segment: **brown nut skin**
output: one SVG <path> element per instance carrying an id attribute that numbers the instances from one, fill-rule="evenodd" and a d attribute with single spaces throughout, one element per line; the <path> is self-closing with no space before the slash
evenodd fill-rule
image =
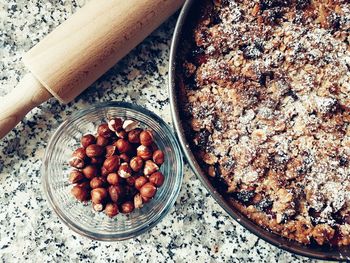
<path id="1" fill-rule="evenodd" d="M 91 134 L 88 134 L 84 135 L 81 139 L 81 145 L 85 148 L 92 144 L 95 144 L 96 140 L 95 136 L 94 136 Z"/>
<path id="2" fill-rule="evenodd" d="M 136 178 L 138 177 L 133 176 L 129 176 L 131 177 L 126 178 L 126 183 L 130 186 L 134 186 L 136 181 Z"/>
<path id="3" fill-rule="evenodd" d="M 137 156 L 142 158 L 144 160 L 150 160 L 152 157 L 152 151 L 147 146 L 141 145 L 137 148 Z"/>
<path id="4" fill-rule="evenodd" d="M 164 154 L 161 150 L 157 150 L 153 152 L 153 156 L 152 158 L 155 164 L 156 163 L 158 165 L 162 165 L 164 162 Z"/>
<path id="5" fill-rule="evenodd" d="M 97 131 L 98 135 L 103 137 L 108 138 L 112 137 L 114 134 L 114 132 L 110 130 L 107 123 L 101 123 L 103 124 L 99 125 Z"/>
<path id="6" fill-rule="evenodd" d="M 84 168 L 85 164 L 85 161 L 82 159 L 78 157 L 72 157 L 69 161 L 69 165 L 75 168 L 80 169 Z"/>
<path id="7" fill-rule="evenodd" d="M 69 178 L 69 182 L 72 184 L 78 183 L 85 179 L 85 177 L 81 171 L 77 170 L 72 170 L 70 173 Z"/>
<path id="8" fill-rule="evenodd" d="M 143 166 L 143 162 L 144 163 L 142 158 L 137 156 L 135 157 L 133 157 L 130 161 L 130 168 L 135 172 L 137 172 L 141 170 Z"/>
<path id="9" fill-rule="evenodd" d="M 126 195 L 126 191 L 125 187 L 121 186 L 122 185 L 118 185 L 113 187 L 117 190 L 120 197 L 125 197 Z"/>
<path id="10" fill-rule="evenodd" d="M 98 157 L 103 155 L 104 153 L 104 147 L 101 146 L 96 144 L 93 144 L 89 145 L 86 149 L 86 155 L 91 158 L 94 157 Z"/>
<path id="11" fill-rule="evenodd" d="M 132 147 L 128 141 L 124 139 L 118 139 L 115 144 L 117 148 L 120 153 L 127 153 L 131 151 L 132 149 Z"/>
<path id="12" fill-rule="evenodd" d="M 117 151 L 117 147 L 112 145 L 109 145 L 105 147 L 106 154 L 105 155 L 106 158 L 111 156 L 116 155 Z"/>
<path id="13" fill-rule="evenodd" d="M 134 207 L 138 209 L 142 207 L 143 205 L 143 200 L 140 194 L 139 193 L 135 195 L 134 198 Z"/>
<path id="14" fill-rule="evenodd" d="M 124 213 L 131 213 L 134 209 L 134 203 L 130 201 L 128 201 L 124 202 L 121 206 L 121 212 Z"/>
<path id="15" fill-rule="evenodd" d="M 101 204 L 105 202 L 108 196 L 108 193 L 106 189 L 101 187 L 100 188 L 96 188 L 91 191 L 91 201 L 96 204 Z"/>
<path id="16" fill-rule="evenodd" d="M 147 183 L 141 187 L 140 192 L 141 196 L 146 198 L 150 198 L 154 197 L 155 193 L 156 195 L 157 188 L 151 183 L 149 182 Z"/>
<path id="17" fill-rule="evenodd" d="M 158 165 L 153 162 L 154 161 L 148 160 L 145 163 L 144 169 L 143 171 L 144 175 L 148 176 L 159 170 L 159 169 Z"/>
<path id="18" fill-rule="evenodd" d="M 90 164 L 95 165 L 100 165 L 104 162 L 104 158 L 102 157 L 94 157 L 90 158 Z"/>
<path id="19" fill-rule="evenodd" d="M 119 139 L 126 139 L 128 137 L 128 133 L 123 129 L 118 131 L 117 130 L 116 134 Z"/>
<path id="20" fill-rule="evenodd" d="M 78 186 L 74 186 L 71 190 L 72 195 L 78 200 L 81 201 L 86 201 L 90 199 L 90 194 L 89 190 L 83 187 L 76 185 Z"/>
<path id="21" fill-rule="evenodd" d="M 77 149 L 73 152 L 72 156 L 75 157 L 77 157 L 81 159 L 85 160 L 87 156 L 86 155 L 85 148 L 82 147 Z"/>
<path id="22" fill-rule="evenodd" d="M 149 130 L 145 130 L 140 133 L 140 143 L 145 146 L 151 146 L 153 142 L 153 135 L 151 131 Z"/>
<path id="23" fill-rule="evenodd" d="M 145 176 L 142 176 L 138 177 L 135 181 L 135 188 L 138 190 L 140 190 L 142 186 L 148 182 L 148 180 Z"/>
<path id="24" fill-rule="evenodd" d="M 119 212 L 117 204 L 113 203 L 107 203 L 105 207 L 105 211 L 106 215 L 112 218 L 112 217 L 116 216 Z"/>
<path id="25" fill-rule="evenodd" d="M 121 160 L 121 161 L 129 163 L 130 161 L 130 157 L 125 153 L 120 154 L 119 156 Z"/>
<path id="26" fill-rule="evenodd" d="M 111 131 L 116 132 L 122 129 L 123 121 L 121 118 L 115 118 L 108 121 L 108 127 Z"/>
<path id="27" fill-rule="evenodd" d="M 116 203 L 116 201 L 117 203 L 119 199 L 122 195 L 123 197 L 123 192 L 122 188 L 118 185 L 115 186 L 113 185 L 108 188 L 108 192 L 111 200 Z"/>
<path id="28" fill-rule="evenodd" d="M 90 182 L 90 186 L 92 189 L 104 187 L 104 186 L 106 182 L 106 180 L 102 177 L 94 177 Z"/>
<path id="29" fill-rule="evenodd" d="M 99 175 L 99 170 L 96 166 L 92 165 L 89 165 L 85 167 L 82 171 L 85 177 L 90 180 L 95 177 Z"/>
<path id="30" fill-rule="evenodd" d="M 135 144 L 139 144 L 140 142 L 140 134 L 142 131 L 143 130 L 139 128 L 135 128 L 137 129 L 131 130 L 128 134 L 128 138 L 129 142 Z"/>
<path id="31" fill-rule="evenodd" d="M 154 173 L 149 177 L 149 181 L 154 185 L 157 187 L 159 187 L 163 185 L 165 179 L 163 174 L 159 171 Z"/>
<path id="32" fill-rule="evenodd" d="M 103 164 L 103 167 L 106 169 L 108 173 L 112 173 L 117 171 L 120 165 L 120 160 L 119 156 L 115 155 L 114 155 L 107 158 L 106 159 Z"/>
<path id="33" fill-rule="evenodd" d="M 111 173 L 109 174 L 108 174 L 107 178 L 107 182 L 111 185 L 118 185 L 120 181 L 120 179 L 117 173 Z"/>
<path id="34" fill-rule="evenodd" d="M 109 138 L 104 137 L 100 135 L 98 136 L 97 136 L 96 140 L 96 144 L 100 146 L 104 147 L 108 145 L 110 140 L 109 139 Z"/>
<path id="35" fill-rule="evenodd" d="M 127 178 L 131 176 L 132 172 L 131 168 L 130 168 L 128 163 L 122 163 L 119 168 L 118 171 L 118 175 L 122 178 Z"/>
<path id="36" fill-rule="evenodd" d="M 106 168 L 102 167 L 101 168 L 100 172 L 102 177 L 107 177 L 109 173 Z"/>

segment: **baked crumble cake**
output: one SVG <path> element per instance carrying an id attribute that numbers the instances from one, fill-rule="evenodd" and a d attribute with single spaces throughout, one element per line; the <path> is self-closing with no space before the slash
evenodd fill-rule
<path id="1" fill-rule="evenodd" d="M 184 76 L 182 82 L 186 97 L 186 111 L 189 116 L 194 152 L 201 161 L 209 176 L 223 180 L 227 186 L 227 192 L 241 212 L 258 224 L 278 234 L 305 244 L 316 243 L 320 245 L 342 246 L 350 244 L 350 34 L 350 0 L 215 0 L 209 2 L 194 30 L 193 48 L 183 64 Z"/>

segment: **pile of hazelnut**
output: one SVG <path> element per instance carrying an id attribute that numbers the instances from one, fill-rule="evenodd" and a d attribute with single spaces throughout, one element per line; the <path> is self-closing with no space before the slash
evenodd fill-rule
<path id="1" fill-rule="evenodd" d="M 70 171 L 69 182 L 74 185 L 71 191 L 74 197 L 80 201 L 85 202 L 91 199 L 93 210 L 100 212 L 104 210 L 109 217 L 115 217 L 120 211 L 123 213 L 130 213 L 136 208 L 140 208 L 154 197 L 158 188 L 164 183 L 164 175 L 158 170 L 164 161 L 164 153 L 157 146 L 154 141 L 152 130 L 138 128 L 138 122 L 127 120 L 124 121 L 120 118 L 116 118 L 98 126 L 97 135 L 87 134 L 81 138 L 81 147 L 74 151 L 68 164 L 76 169 Z"/>

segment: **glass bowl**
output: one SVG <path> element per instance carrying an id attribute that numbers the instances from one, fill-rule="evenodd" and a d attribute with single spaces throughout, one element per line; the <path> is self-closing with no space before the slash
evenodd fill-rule
<path id="1" fill-rule="evenodd" d="M 42 169 L 43 187 L 51 206 L 65 224 L 78 233 L 93 239 L 111 241 L 127 239 L 138 235 L 152 228 L 165 216 L 173 205 L 179 193 L 183 176 L 183 161 L 180 149 L 172 130 L 162 119 L 153 113 L 137 105 L 123 102 L 112 102 L 108 103 L 102 103 L 74 114 L 60 125 L 50 140 L 46 149 L 43 161 Z M 165 160 L 160 170 L 165 176 L 164 184 L 159 188 L 154 198 L 140 209 L 136 209 L 128 215 L 119 214 L 113 218 L 109 218 L 103 213 L 95 212 L 92 208 L 91 202 L 83 203 L 76 200 L 70 192 L 72 186 L 68 181 L 68 175 L 71 169 L 68 162 L 74 149 L 80 147 L 80 139 L 84 134 L 96 132 L 98 125 L 114 117 L 118 117 L 138 121 L 141 128 L 148 128 L 154 131 L 154 139 L 159 148 L 164 152 Z"/>

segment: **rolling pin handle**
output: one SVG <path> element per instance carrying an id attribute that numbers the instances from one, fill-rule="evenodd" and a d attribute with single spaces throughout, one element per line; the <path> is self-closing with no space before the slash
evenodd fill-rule
<path id="1" fill-rule="evenodd" d="M 13 90 L 8 94 L 4 97 L 1 98 L 0 107 L 0 140 L 19 123 L 30 110 L 51 98 L 52 96 L 32 74 L 28 72 Z"/>

